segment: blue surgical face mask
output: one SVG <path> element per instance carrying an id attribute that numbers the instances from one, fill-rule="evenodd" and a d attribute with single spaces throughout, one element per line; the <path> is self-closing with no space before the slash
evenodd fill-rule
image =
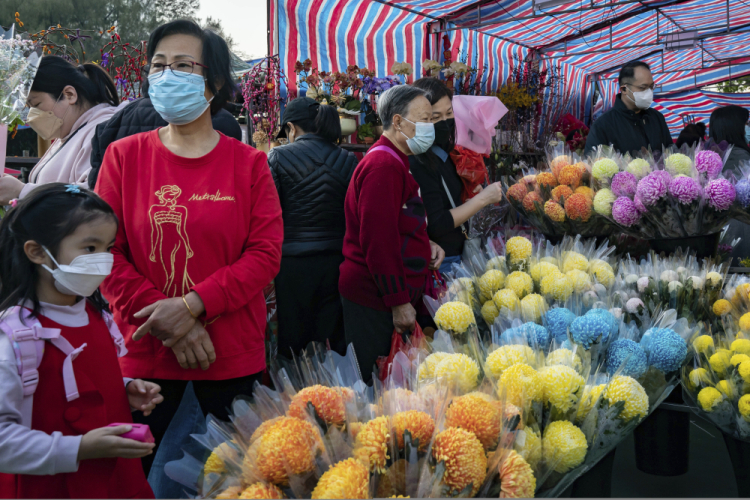
<path id="1" fill-rule="evenodd" d="M 746 142 L 750 143 L 750 125 L 745 124 L 745 132 Z"/>
<path id="2" fill-rule="evenodd" d="M 404 131 L 398 131 L 407 139 L 406 141 L 407 145 L 413 154 L 417 155 L 422 154 L 428 151 L 434 143 L 435 135 L 434 124 L 430 122 L 418 122 L 416 123 L 404 118 L 404 120 L 415 125 L 415 136 L 411 139 L 402 132 Z"/>
<path id="3" fill-rule="evenodd" d="M 177 75 L 170 70 L 166 70 L 159 74 L 149 75 L 149 88 L 148 93 L 154 107 L 161 117 L 170 124 L 179 125 L 189 124 L 199 118 L 210 107 L 210 102 L 205 99 L 205 81 L 203 75 L 191 74 Z"/>

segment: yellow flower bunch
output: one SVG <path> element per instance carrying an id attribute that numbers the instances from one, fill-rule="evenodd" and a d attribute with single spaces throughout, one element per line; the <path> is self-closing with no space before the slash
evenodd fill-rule
<path id="1" fill-rule="evenodd" d="M 527 295 L 533 292 L 534 288 L 533 280 L 527 273 L 520 271 L 516 271 L 507 276 L 506 282 L 506 287 L 514 292 L 519 299 L 523 299 Z"/>
<path id="2" fill-rule="evenodd" d="M 566 412 L 576 404 L 585 384 L 584 378 L 576 372 L 573 368 L 562 365 L 556 365 L 543 368 L 539 372 L 544 387 L 543 398 L 544 403 L 555 407 L 561 411 Z"/>
<path id="3" fill-rule="evenodd" d="M 534 350 L 527 346 L 517 345 L 506 345 L 500 347 L 489 354 L 486 359 L 486 369 L 495 379 L 499 379 L 504 371 L 514 365 L 519 364 L 525 364 L 530 365 L 535 364 L 536 356 Z"/>
<path id="4" fill-rule="evenodd" d="M 587 452 L 588 446 L 586 438 L 583 431 L 570 422 L 565 420 L 552 422 L 545 428 L 542 446 L 544 457 L 548 466 L 552 467 L 556 472 L 565 473 L 581 464 L 584 460 Z"/>
<path id="5" fill-rule="evenodd" d="M 513 290 L 509 289 L 500 290 L 494 295 L 493 300 L 499 312 L 502 308 L 506 308 L 512 311 L 515 311 L 519 304 L 519 300 L 517 294 Z"/>
<path id="6" fill-rule="evenodd" d="M 510 110 L 514 110 L 527 108 L 537 103 L 538 99 L 536 96 L 531 96 L 525 88 L 520 86 L 517 82 L 510 81 L 503 85 L 496 94 L 497 98 Z"/>
<path id="7" fill-rule="evenodd" d="M 434 321 L 439 328 L 455 334 L 461 334 L 467 331 L 470 325 L 476 324 L 474 314 L 470 306 L 462 302 L 456 301 L 442 304 L 435 314 Z"/>
<path id="8" fill-rule="evenodd" d="M 627 376 L 616 376 L 608 385 L 604 394 L 604 398 L 606 398 L 611 406 L 619 402 L 625 402 L 625 406 L 620 416 L 625 422 L 637 417 L 643 418 L 648 414 L 649 404 L 648 396 L 639 382 L 631 377 Z"/>

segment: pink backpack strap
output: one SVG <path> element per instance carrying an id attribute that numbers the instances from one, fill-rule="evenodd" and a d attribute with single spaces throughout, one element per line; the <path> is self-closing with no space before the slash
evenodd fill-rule
<path id="1" fill-rule="evenodd" d="M 369 154 L 376 151 L 381 151 L 389 153 L 392 156 L 398 161 L 403 164 L 404 164 L 402 158 L 391 148 L 387 146 L 382 145 L 371 148 L 367 153 L 368 154 Z"/>
<path id="2" fill-rule="evenodd" d="M 117 352 L 117 357 L 122 357 L 126 355 L 128 351 L 125 346 L 125 342 L 123 336 L 120 331 L 116 323 L 113 318 L 112 314 L 106 312 L 102 312 L 103 318 L 108 328 L 111 337 L 115 345 Z"/>

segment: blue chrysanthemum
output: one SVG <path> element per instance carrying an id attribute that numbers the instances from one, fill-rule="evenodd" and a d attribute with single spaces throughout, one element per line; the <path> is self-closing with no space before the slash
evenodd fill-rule
<path id="1" fill-rule="evenodd" d="M 609 329 L 608 334 L 603 337 L 602 342 L 606 342 L 610 335 L 616 335 L 619 330 L 619 321 L 615 318 L 613 314 L 605 309 L 597 308 L 591 310 L 586 313 L 586 315 L 596 315 L 600 317 L 606 321 L 609 325 Z"/>
<path id="2" fill-rule="evenodd" d="M 566 308 L 553 308 L 547 312 L 545 317 L 547 328 L 552 336 L 554 338 L 559 342 L 563 342 L 567 337 L 567 329 L 576 317 L 575 314 Z"/>
<path id="3" fill-rule="evenodd" d="M 621 374 L 630 377 L 637 378 L 644 374 L 648 367 L 647 357 L 645 352 L 639 344 L 629 339 L 618 339 L 612 343 L 607 351 L 606 360 L 608 374 L 613 375 L 627 359 L 626 363 Z"/>
<path id="4" fill-rule="evenodd" d="M 547 348 L 551 340 L 550 333 L 547 328 L 532 322 L 529 322 L 519 327 L 511 328 L 502 333 L 501 338 L 504 344 L 516 344 L 526 342 L 532 347 Z"/>
<path id="5" fill-rule="evenodd" d="M 582 345 L 586 350 L 590 349 L 592 343 L 601 337 L 603 339 L 609 335 L 610 329 L 610 324 L 601 316 L 596 314 L 594 315 L 587 315 L 577 318 L 571 323 L 570 330 L 572 338 L 576 343 Z"/>
<path id="6" fill-rule="evenodd" d="M 736 191 L 736 199 L 739 201 L 743 208 L 747 208 L 750 207 L 750 180 L 744 179 L 737 183 L 735 187 Z"/>
<path id="7" fill-rule="evenodd" d="M 648 356 L 649 365 L 654 367 L 665 373 L 668 373 L 679 369 L 687 353 L 687 344 L 674 330 L 665 328 L 650 328 L 645 332 L 640 344 Z"/>

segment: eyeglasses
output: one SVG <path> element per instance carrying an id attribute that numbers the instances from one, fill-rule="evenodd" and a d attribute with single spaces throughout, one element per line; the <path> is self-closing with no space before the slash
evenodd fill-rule
<path id="1" fill-rule="evenodd" d="M 208 66 L 192 61 L 177 61 L 170 64 L 154 63 L 144 66 L 144 72 L 149 75 L 161 75 L 168 68 L 174 74 L 178 76 L 192 74 L 195 70 L 195 66 L 198 66 L 202 68 L 208 69 Z"/>

